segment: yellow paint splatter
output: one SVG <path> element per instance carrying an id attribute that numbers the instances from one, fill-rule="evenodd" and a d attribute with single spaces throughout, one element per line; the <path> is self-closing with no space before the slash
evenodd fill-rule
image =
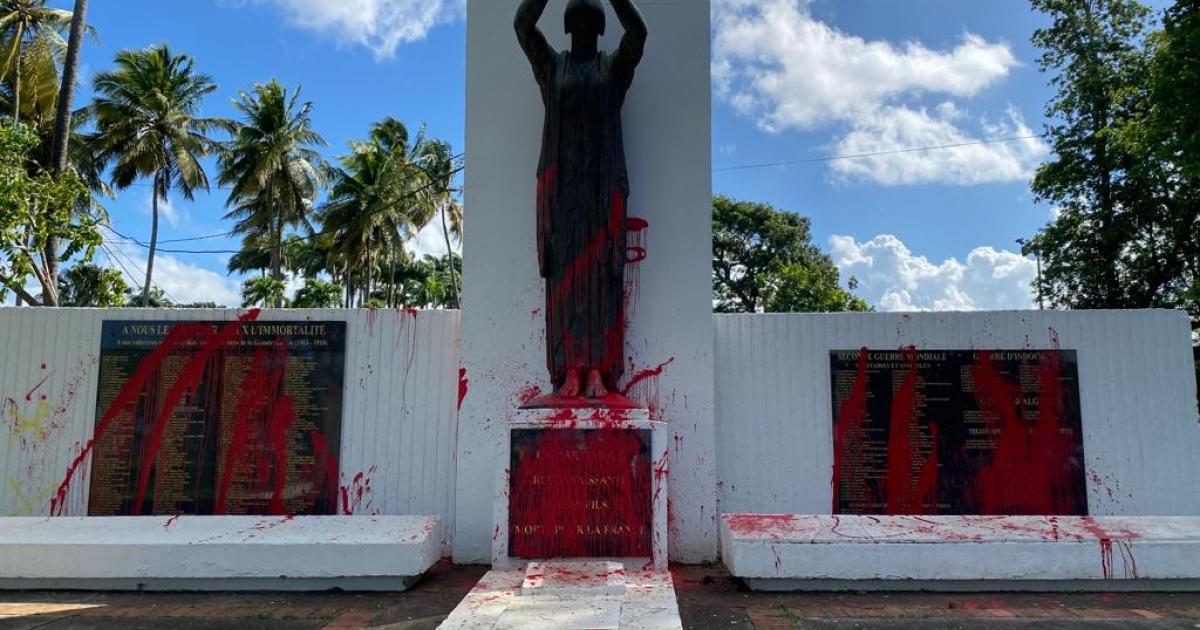
<path id="1" fill-rule="evenodd" d="M 56 488 L 53 484 L 48 485 L 26 494 L 21 485 L 16 478 L 10 478 L 9 483 L 17 502 L 17 508 L 9 516 L 40 516 L 38 506 L 45 506 Z"/>

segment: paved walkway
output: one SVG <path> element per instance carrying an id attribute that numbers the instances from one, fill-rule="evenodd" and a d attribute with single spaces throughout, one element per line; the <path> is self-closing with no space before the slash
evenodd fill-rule
<path id="1" fill-rule="evenodd" d="M 703 630 L 726 628 L 753 630 L 899 630 L 909 628 L 984 630 L 1013 628 L 1062 629 L 1200 629 L 1200 594 L 978 595 L 944 594 L 849 594 L 769 595 L 746 592 L 720 568 L 680 567 L 673 571 L 685 629 Z M 186 594 L 0 593 L 0 629 L 47 630 L 127 629 L 205 630 L 223 628 L 352 629 L 433 630 L 484 574 L 484 567 L 453 567 L 442 563 L 415 588 L 404 594 Z"/>

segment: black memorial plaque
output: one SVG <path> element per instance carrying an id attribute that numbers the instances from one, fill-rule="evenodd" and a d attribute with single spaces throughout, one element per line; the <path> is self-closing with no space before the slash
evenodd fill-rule
<path id="1" fill-rule="evenodd" d="M 834 514 L 1081 515 L 1088 514 L 1076 352 L 1067 350 L 873 351 L 831 351 L 834 436 Z"/>
<path id="2" fill-rule="evenodd" d="M 90 516 L 186 514 L 319 515 L 336 513 L 346 331 L 345 322 L 203 322 L 109 321 L 103 323 L 89 507 Z"/>
<path id="3" fill-rule="evenodd" d="M 573 558 L 647 558 L 652 556 L 653 489 L 650 430 L 614 429 L 592 430 L 560 429 L 517 429 L 512 431 L 509 505 L 509 557 L 528 559 Z"/>

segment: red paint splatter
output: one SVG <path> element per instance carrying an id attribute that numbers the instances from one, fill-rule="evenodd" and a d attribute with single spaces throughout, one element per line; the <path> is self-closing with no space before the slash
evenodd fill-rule
<path id="1" fill-rule="evenodd" d="M 297 418 L 293 398 L 282 392 L 286 377 L 288 349 L 281 339 L 272 350 L 258 349 L 253 356 L 250 369 L 244 382 L 236 404 L 237 418 L 224 459 L 225 465 L 220 475 L 213 511 L 217 515 L 226 514 L 231 484 L 236 477 L 239 481 L 239 494 L 243 496 L 270 496 L 266 514 L 280 516 L 288 514 L 283 495 L 286 484 L 288 443 L 287 434 Z"/>
<path id="2" fill-rule="evenodd" d="M 230 322 L 215 333 L 207 326 L 184 323 L 174 325 L 164 341 L 141 362 L 131 377 L 109 406 L 97 424 L 92 438 L 81 448 L 79 453 L 68 466 L 66 474 L 50 503 L 50 511 L 52 516 L 61 516 L 65 508 L 66 499 L 73 477 L 91 452 L 97 439 L 105 435 L 115 420 L 136 405 L 147 383 L 169 355 L 191 343 L 198 345 L 206 356 L 215 351 L 214 339 L 228 343 L 237 337 L 245 322 L 256 320 L 260 314 L 260 309 L 253 309 L 234 322 Z M 195 372 L 204 368 L 188 365 L 183 371 L 176 386 L 168 394 L 167 400 L 156 424 L 151 443 L 162 440 L 162 428 L 157 425 L 170 417 L 183 395 Z M 139 480 L 138 505 L 144 500 L 146 480 Z M 157 454 L 157 447 L 151 446 L 150 455 Z M 142 469 L 148 473 L 148 465 Z"/>
<path id="3" fill-rule="evenodd" d="M 644 454 L 645 444 L 639 432 L 619 430 L 574 431 L 570 430 L 547 430 L 523 448 L 528 449 L 512 470 L 509 502 L 511 555 L 519 558 L 588 557 L 650 557 L 652 553 L 651 463 Z"/>
<path id="4" fill-rule="evenodd" d="M 777 541 L 793 531 L 797 520 L 796 515 L 744 514 L 737 514 L 725 516 L 725 522 L 733 534 L 740 536 L 765 536 Z"/>
<path id="5" fill-rule="evenodd" d="M 863 426 L 867 417 L 868 382 L 869 374 L 869 349 L 865 348 L 860 349 L 856 378 L 849 395 L 841 408 L 834 432 L 834 461 L 831 483 L 833 487 L 833 513 L 841 512 L 842 478 L 842 466 L 860 464 L 862 456 Z M 864 479 L 863 497 L 870 496 Z"/>
<path id="6" fill-rule="evenodd" d="M 1062 431 L 1064 394 L 1060 379 L 1060 355 L 1055 351 L 1044 353 L 1038 372 L 1037 417 L 1032 423 L 1027 423 L 1024 399 L 1019 385 L 1009 382 L 999 373 L 987 352 L 981 352 L 977 365 L 972 369 L 979 406 L 990 433 L 999 437 L 991 461 L 981 467 L 977 482 L 982 514 L 1038 515 L 1068 514 L 1077 509 L 1071 478 L 1071 462 L 1077 459 L 1076 447 Z"/>
<path id="7" fill-rule="evenodd" d="M 622 390 L 623 395 L 630 396 L 635 389 L 637 387 L 643 383 L 661 376 L 667 367 L 673 363 L 676 359 L 672 358 L 667 361 L 653 368 L 642 370 L 632 376 Z"/>
<path id="8" fill-rule="evenodd" d="M 24 398 L 26 402 L 31 402 L 33 398 L 34 393 L 39 389 L 52 377 L 53 373 L 47 374 L 26 393 Z M 45 370 L 46 368 L 44 363 L 41 369 Z M 45 399 L 44 395 L 41 399 Z"/>
<path id="9" fill-rule="evenodd" d="M 461 411 L 463 403 L 469 391 L 469 380 L 467 377 L 467 368 L 460 368 L 459 373 L 457 409 Z"/>
<path id="10" fill-rule="evenodd" d="M 903 351 L 909 367 L 904 380 L 893 397 L 889 430 L 887 486 L 887 515 L 905 515 L 935 513 L 938 472 L 936 425 L 931 425 L 932 441 L 930 453 L 920 467 L 916 467 L 913 445 L 919 442 L 920 426 L 916 416 L 918 405 L 918 353 L 914 346 Z"/>
<path id="11" fill-rule="evenodd" d="M 353 478 L 349 485 L 340 486 L 341 506 L 342 515 L 349 515 L 362 514 L 371 509 L 372 496 L 373 496 L 372 477 L 376 472 L 376 467 L 372 466 L 367 472 L 358 472 Z"/>

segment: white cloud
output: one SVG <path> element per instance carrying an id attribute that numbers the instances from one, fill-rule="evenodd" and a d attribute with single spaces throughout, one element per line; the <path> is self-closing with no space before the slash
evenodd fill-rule
<path id="1" fill-rule="evenodd" d="M 1026 124 L 1020 113 L 1011 107 L 1007 113 L 1007 119 L 994 124 L 984 121 L 982 138 L 968 135 L 954 123 L 965 115 L 951 103 L 945 103 L 932 114 L 924 109 L 916 110 L 905 107 L 884 107 L 861 118 L 853 130 L 836 143 L 835 153 L 848 156 L 865 155 L 870 156 L 832 162 L 832 169 L 837 174 L 851 180 L 867 180 L 887 186 L 939 183 L 967 185 L 1025 180 L 1031 177 L 1036 166 L 1048 153 L 1047 146 Z M 924 147 L 948 147 L 933 151 L 911 151 Z"/>
<path id="2" fill-rule="evenodd" d="M 414 258 L 420 259 L 427 255 L 431 255 L 439 258 L 446 255 L 446 244 L 439 217 L 435 217 L 433 221 L 418 233 L 408 244 L 410 251 Z M 451 244 L 454 252 L 461 255 L 462 249 L 461 242 L 455 241 L 452 236 Z"/>
<path id="3" fill-rule="evenodd" d="M 185 210 L 178 209 L 172 202 L 168 200 L 160 199 L 158 205 L 159 214 L 161 219 L 167 223 L 170 227 L 174 228 L 190 220 L 190 214 Z M 142 211 L 145 216 L 152 216 L 153 208 L 153 198 L 152 193 L 144 195 L 142 207 Z"/>
<path id="4" fill-rule="evenodd" d="M 816 19 L 810 11 L 811 0 L 718 0 L 714 6 L 714 49 L 713 72 L 717 95 L 769 133 L 819 130 L 831 127 L 846 135 L 834 144 L 839 155 L 972 143 L 970 147 L 833 162 L 835 173 L 852 180 L 869 180 L 885 185 L 924 183 L 973 184 L 1027 179 L 1034 165 L 1048 150 L 1039 138 L 1010 143 L 976 144 L 1032 134 L 1017 111 L 1010 111 L 997 123 L 974 119 L 963 107 L 950 99 L 968 99 L 1002 83 L 1019 63 L 1010 46 L 967 32 L 955 47 L 937 51 L 915 41 L 899 44 L 869 40 L 840 31 Z M 931 113 L 920 105 L 931 97 L 944 101 Z M 962 127 L 970 122 L 978 129 L 969 132 Z"/>
<path id="5" fill-rule="evenodd" d="M 850 236 L 833 236 L 830 240 L 832 258 L 845 278 L 854 277 L 859 281 L 858 294 L 882 311 L 957 311 L 1029 309 L 1035 304 L 1032 284 L 1036 277 L 1036 263 L 1016 252 L 980 247 L 971 252 L 964 263 L 952 258 L 936 263 L 913 253 L 894 235 L 881 235 L 861 244 Z"/>
<path id="6" fill-rule="evenodd" d="M 424 39 L 430 30 L 439 24 L 462 17 L 465 0 L 239 0 L 239 4 L 249 3 L 270 5 L 279 9 L 290 24 L 310 30 L 329 33 L 345 43 L 365 46 L 373 50 L 377 58 L 384 59 L 392 57 L 399 45 Z"/>
<path id="7" fill-rule="evenodd" d="M 898 46 L 882 41 L 869 41 L 842 32 L 812 17 L 808 0 L 719 0 L 714 11 L 714 62 L 718 89 L 746 113 L 754 115 L 766 130 L 805 129 L 867 113 L 893 98 L 925 92 L 970 97 L 1006 78 L 1017 61 L 1009 45 L 992 43 L 968 32 L 957 47 L 948 51 L 933 51 L 917 41 Z"/>

